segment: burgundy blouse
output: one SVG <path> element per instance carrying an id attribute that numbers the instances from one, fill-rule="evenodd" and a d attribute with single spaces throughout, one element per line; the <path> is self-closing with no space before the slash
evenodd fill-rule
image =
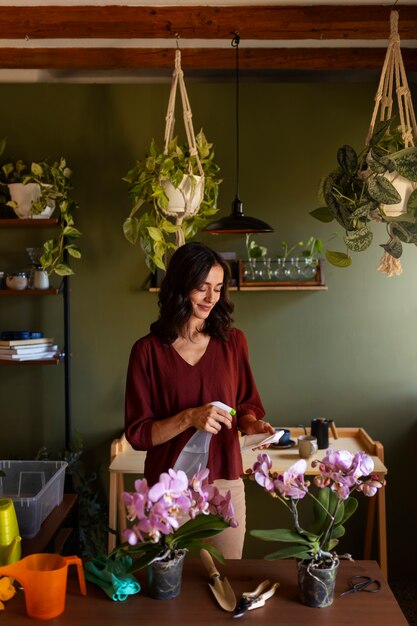
<path id="1" fill-rule="evenodd" d="M 260 420 L 266 415 L 253 378 L 249 362 L 246 338 L 240 329 L 232 329 L 229 340 L 224 342 L 212 337 L 203 356 L 196 365 L 189 365 L 172 346 L 163 344 L 151 333 L 135 342 L 131 351 L 127 375 L 125 402 L 125 433 L 127 439 L 134 449 L 147 451 L 144 473 L 150 484 L 157 482 L 161 473 L 174 466 L 177 457 L 188 440 L 195 433 L 195 428 L 191 427 L 163 444 L 152 446 L 151 431 L 153 420 L 169 418 L 187 408 L 192 408 L 216 401 L 220 401 L 236 409 L 237 414 L 233 419 L 233 428 L 229 430 L 223 425 L 219 433 L 212 436 L 209 453 L 208 466 L 210 473 L 210 480 L 238 478 L 243 472 L 236 418 L 250 413 Z"/>

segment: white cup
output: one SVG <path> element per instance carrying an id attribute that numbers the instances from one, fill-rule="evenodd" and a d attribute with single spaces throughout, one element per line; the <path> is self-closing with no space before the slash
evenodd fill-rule
<path id="1" fill-rule="evenodd" d="M 309 435 L 303 435 L 298 438 L 298 448 L 300 457 L 305 458 L 305 459 L 309 458 L 318 451 L 318 447 L 317 438 Z"/>

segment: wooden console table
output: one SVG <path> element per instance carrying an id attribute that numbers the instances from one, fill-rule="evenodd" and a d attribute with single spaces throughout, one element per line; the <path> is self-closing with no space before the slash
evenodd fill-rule
<path id="1" fill-rule="evenodd" d="M 109 468 L 110 476 L 109 527 L 115 529 L 118 525 L 119 529 L 126 526 L 126 512 L 122 501 L 121 494 L 124 489 L 123 474 L 143 474 L 146 452 L 133 450 L 124 436 L 112 442 L 110 464 Z M 387 473 L 387 469 L 384 464 L 384 449 L 381 443 L 372 439 L 363 428 L 357 427 L 337 428 L 338 438 L 329 437 L 329 447 L 339 450 L 348 450 L 353 454 L 359 451 L 364 451 L 373 458 L 375 466 L 375 472 L 383 478 Z M 385 577 L 387 577 L 387 550 L 385 487 L 378 490 L 377 496 L 368 499 L 367 519 L 365 528 L 364 559 L 371 559 L 372 538 L 375 525 L 375 514 L 377 509 L 378 517 L 377 535 L 378 551 L 378 560 Z M 272 460 L 274 471 L 285 471 L 300 458 L 296 447 L 285 449 L 276 449 L 269 447 L 267 451 Z M 260 450 L 247 450 L 242 452 L 243 470 L 252 467 Z M 291 438 L 295 440 L 304 433 L 302 428 L 290 428 Z M 109 534 L 109 551 L 115 548 L 116 542 L 115 534 Z M 311 460 L 324 458 L 325 450 L 319 450 Z M 313 475 L 319 472 L 309 464 L 307 474 Z"/>
<path id="2" fill-rule="evenodd" d="M 319 609 L 304 606 L 298 599 L 296 564 L 294 560 L 278 561 L 254 560 L 230 560 L 219 566 L 222 577 L 227 575 L 238 600 L 244 591 L 254 590 L 259 583 L 265 579 L 281 583 L 276 593 L 264 606 L 248 612 L 243 618 L 244 622 L 266 626 L 290 626 L 305 624 L 312 626 L 345 626 L 350 623 L 359 626 L 407 626 L 407 622 L 377 563 L 373 561 L 341 561 L 337 577 L 334 601 L 330 607 Z M 185 562 L 181 593 L 177 598 L 169 600 L 154 600 L 148 596 L 144 570 L 139 572 L 138 577 L 142 586 L 140 593 L 129 597 L 123 602 L 111 601 L 100 587 L 87 582 L 87 596 L 82 596 L 79 592 L 75 568 L 70 568 L 65 612 L 53 620 L 55 626 L 89 626 L 93 622 L 105 626 L 135 626 L 139 623 L 160 626 L 175 623 L 185 626 L 216 626 L 220 624 L 231 624 L 232 614 L 219 608 L 208 586 L 208 576 L 200 560 L 187 555 Z M 4 617 L 6 626 L 28 626 L 29 622 L 24 603 L 24 592 L 20 589 L 12 600 L 6 603 Z M 357 593 L 339 597 L 348 587 L 352 575 L 368 575 L 381 581 L 381 590 L 377 593 Z"/>

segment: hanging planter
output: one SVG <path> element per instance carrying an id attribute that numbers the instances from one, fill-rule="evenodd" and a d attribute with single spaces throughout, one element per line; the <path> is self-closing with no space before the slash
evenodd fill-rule
<path id="1" fill-rule="evenodd" d="M 326 223 L 335 219 L 345 230 L 344 240 L 348 253 L 326 250 L 326 259 L 335 266 L 348 267 L 352 261 L 350 253 L 366 250 L 373 242 L 372 222 L 385 223 L 389 240 L 381 245 L 385 251 L 378 269 L 390 276 L 402 273 L 400 260 L 404 243 L 417 244 L 417 149 L 415 145 L 417 138 L 417 126 L 400 49 L 400 38 L 398 32 L 398 11 L 391 11 L 391 34 L 375 101 L 375 105 L 364 149 L 359 154 L 349 145 L 342 146 L 337 153 L 338 167 L 323 180 L 320 191 L 323 206 L 311 212 L 313 216 Z M 394 90 L 397 96 L 398 120 L 393 116 Z"/>
<path id="2" fill-rule="evenodd" d="M 209 222 L 216 211 L 219 181 L 217 177 L 219 168 L 214 161 L 214 153 L 212 144 L 208 143 L 202 131 L 195 136 L 192 121 L 192 113 L 186 90 L 181 63 L 181 53 L 177 50 L 166 119 L 164 147 L 162 152 L 153 140 L 145 158 L 139 162 L 129 171 L 124 179 L 129 185 L 129 194 L 132 200 L 133 207 L 128 217 L 123 224 L 123 231 L 126 238 L 131 244 L 136 244 L 138 240 L 145 255 L 145 262 L 151 271 L 155 272 L 158 268 L 164 270 L 167 256 L 190 239 Z M 173 135 L 175 106 L 177 88 L 180 89 L 184 123 L 187 140 L 182 146 Z M 138 216 L 139 209 L 146 205 L 146 210 Z"/>
<path id="3" fill-rule="evenodd" d="M 185 174 L 177 188 L 168 180 L 161 183 L 168 200 L 168 204 L 166 210 L 164 211 L 166 215 L 177 217 L 185 215 L 190 216 L 195 215 L 198 211 L 204 196 L 204 176 L 199 176 L 191 174 Z"/>

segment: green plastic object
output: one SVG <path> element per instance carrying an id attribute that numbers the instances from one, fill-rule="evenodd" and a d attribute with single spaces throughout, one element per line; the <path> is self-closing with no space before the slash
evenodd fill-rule
<path id="1" fill-rule="evenodd" d="M 21 557 L 21 537 L 19 533 L 19 529 L 15 510 L 13 502 L 10 498 L 0 498 L 0 566 L 11 564 L 17 562 Z"/>

